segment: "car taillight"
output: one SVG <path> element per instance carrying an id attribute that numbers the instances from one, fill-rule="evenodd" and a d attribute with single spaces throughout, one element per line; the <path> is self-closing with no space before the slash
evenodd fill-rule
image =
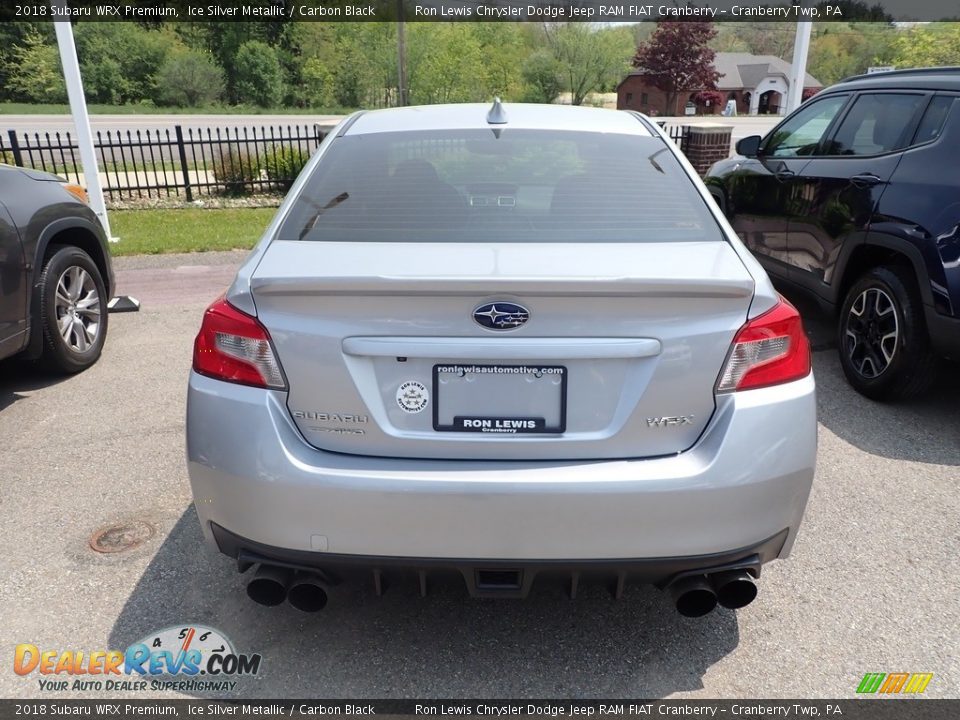
<path id="1" fill-rule="evenodd" d="M 273 350 L 268 332 L 255 318 L 244 313 L 230 305 L 222 296 L 208 307 L 204 314 L 201 328 L 194 342 L 193 369 L 198 373 L 221 380 L 258 387 L 282 389 L 286 386 L 282 372 Z"/>
<path id="2" fill-rule="evenodd" d="M 793 381 L 804 377 L 810 372 L 811 366 L 809 342 L 804 332 L 800 315 L 793 305 L 781 297 L 779 303 L 769 311 L 751 320 L 738 331 L 726 363 L 717 385 L 717 392 L 727 392 L 764 387 Z"/>

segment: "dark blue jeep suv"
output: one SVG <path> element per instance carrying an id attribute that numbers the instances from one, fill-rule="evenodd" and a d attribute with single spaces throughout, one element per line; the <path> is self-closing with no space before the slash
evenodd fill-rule
<path id="1" fill-rule="evenodd" d="M 837 315 L 838 348 L 846 378 L 860 393 L 875 399 L 906 398 L 929 388 L 939 356 L 960 359 L 960 67 L 894 71 L 850 78 L 811 98 L 764 137 L 750 136 L 737 142 L 738 155 L 713 165 L 705 182 L 737 232 L 775 281 L 809 292 L 827 310 Z"/>

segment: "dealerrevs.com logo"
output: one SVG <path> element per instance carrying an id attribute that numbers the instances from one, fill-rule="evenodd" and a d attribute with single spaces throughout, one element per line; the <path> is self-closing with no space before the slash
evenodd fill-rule
<path id="1" fill-rule="evenodd" d="M 200 691 L 231 691 L 238 684 L 234 677 L 255 675 L 259 672 L 262 658 L 260 654 L 244 654 L 236 652 L 230 640 L 220 631 L 200 624 L 170 627 L 148 635 L 125 650 L 75 650 L 45 649 L 29 643 L 17 644 L 14 654 L 14 672 L 22 676 L 38 675 L 39 689 L 45 691 L 121 691 L 172 690 L 183 692 Z"/>
<path id="2" fill-rule="evenodd" d="M 933 673 L 914 673 L 898 672 L 896 673 L 866 673 L 860 683 L 856 691 L 859 694 L 916 694 L 923 693 L 926 689 L 933 677 Z"/>

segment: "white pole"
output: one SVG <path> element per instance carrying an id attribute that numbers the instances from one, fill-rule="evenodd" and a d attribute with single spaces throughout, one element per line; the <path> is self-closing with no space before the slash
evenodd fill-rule
<path id="1" fill-rule="evenodd" d="M 71 25 L 70 21 L 57 21 L 54 23 L 69 101 L 77 133 L 78 145 L 91 207 L 102 225 L 108 239 L 114 241 L 110 230 L 98 168 L 93 141 Z M 66 0 L 49 0 L 52 7 L 67 8 Z"/>
<path id="2" fill-rule="evenodd" d="M 797 23 L 796 35 L 790 81 L 788 92 L 788 98 L 786 112 L 789 113 L 796 109 L 801 104 L 806 74 L 806 68 L 811 34 L 812 22 L 808 21 L 802 21 Z"/>

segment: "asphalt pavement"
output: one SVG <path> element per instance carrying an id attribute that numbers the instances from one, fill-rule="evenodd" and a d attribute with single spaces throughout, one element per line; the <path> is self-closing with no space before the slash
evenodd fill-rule
<path id="1" fill-rule="evenodd" d="M 865 672 L 933 672 L 927 696 L 960 698 L 960 384 L 957 371 L 927 399 L 898 405 L 878 405 L 859 396 L 844 383 L 826 325 L 812 321 L 820 421 L 818 473 L 794 555 L 763 570 L 758 600 L 740 612 L 721 610 L 699 620 L 680 617 L 659 590 L 634 586 L 617 602 L 601 588 L 588 588 L 572 602 L 559 592 L 545 591 L 522 601 L 471 600 L 458 585 L 442 586 L 422 600 L 414 583 L 393 588 L 380 599 L 367 587 L 339 587 L 323 612 L 307 616 L 285 605 L 271 610 L 249 602 L 233 562 L 202 545 L 184 464 L 184 404 L 193 337 L 205 305 L 224 288 L 243 253 L 117 259 L 120 292 L 140 295 L 142 311 L 112 316 L 104 356 L 91 370 L 70 378 L 49 377 L 9 361 L 0 364 L 0 444 L 4 473 L 0 488 L 0 513 L 6 541 L 0 549 L 0 646 L 5 654 L 0 697 L 39 697 L 38 675 L 19 677 L 9 669 L 15 643 L 32 643 L 44 649 L 93 651 L 124 648 L 153 630 L 198 622 L 223 630 L 239 651 L 263 654 L 261 674 L 240 681 L 233 696 L 282 698 L 309 697 L 851 697 Z M 137 549 L 115 554 L 94 553 L 88 541 L 99 528 L 133 520 L 147 523 L 154 533 Z M 47 698 L 86 696 L 70 691 L 42 693 Z M 97 692 L 96 697 L 134 697 L 127 692 Z"/>

